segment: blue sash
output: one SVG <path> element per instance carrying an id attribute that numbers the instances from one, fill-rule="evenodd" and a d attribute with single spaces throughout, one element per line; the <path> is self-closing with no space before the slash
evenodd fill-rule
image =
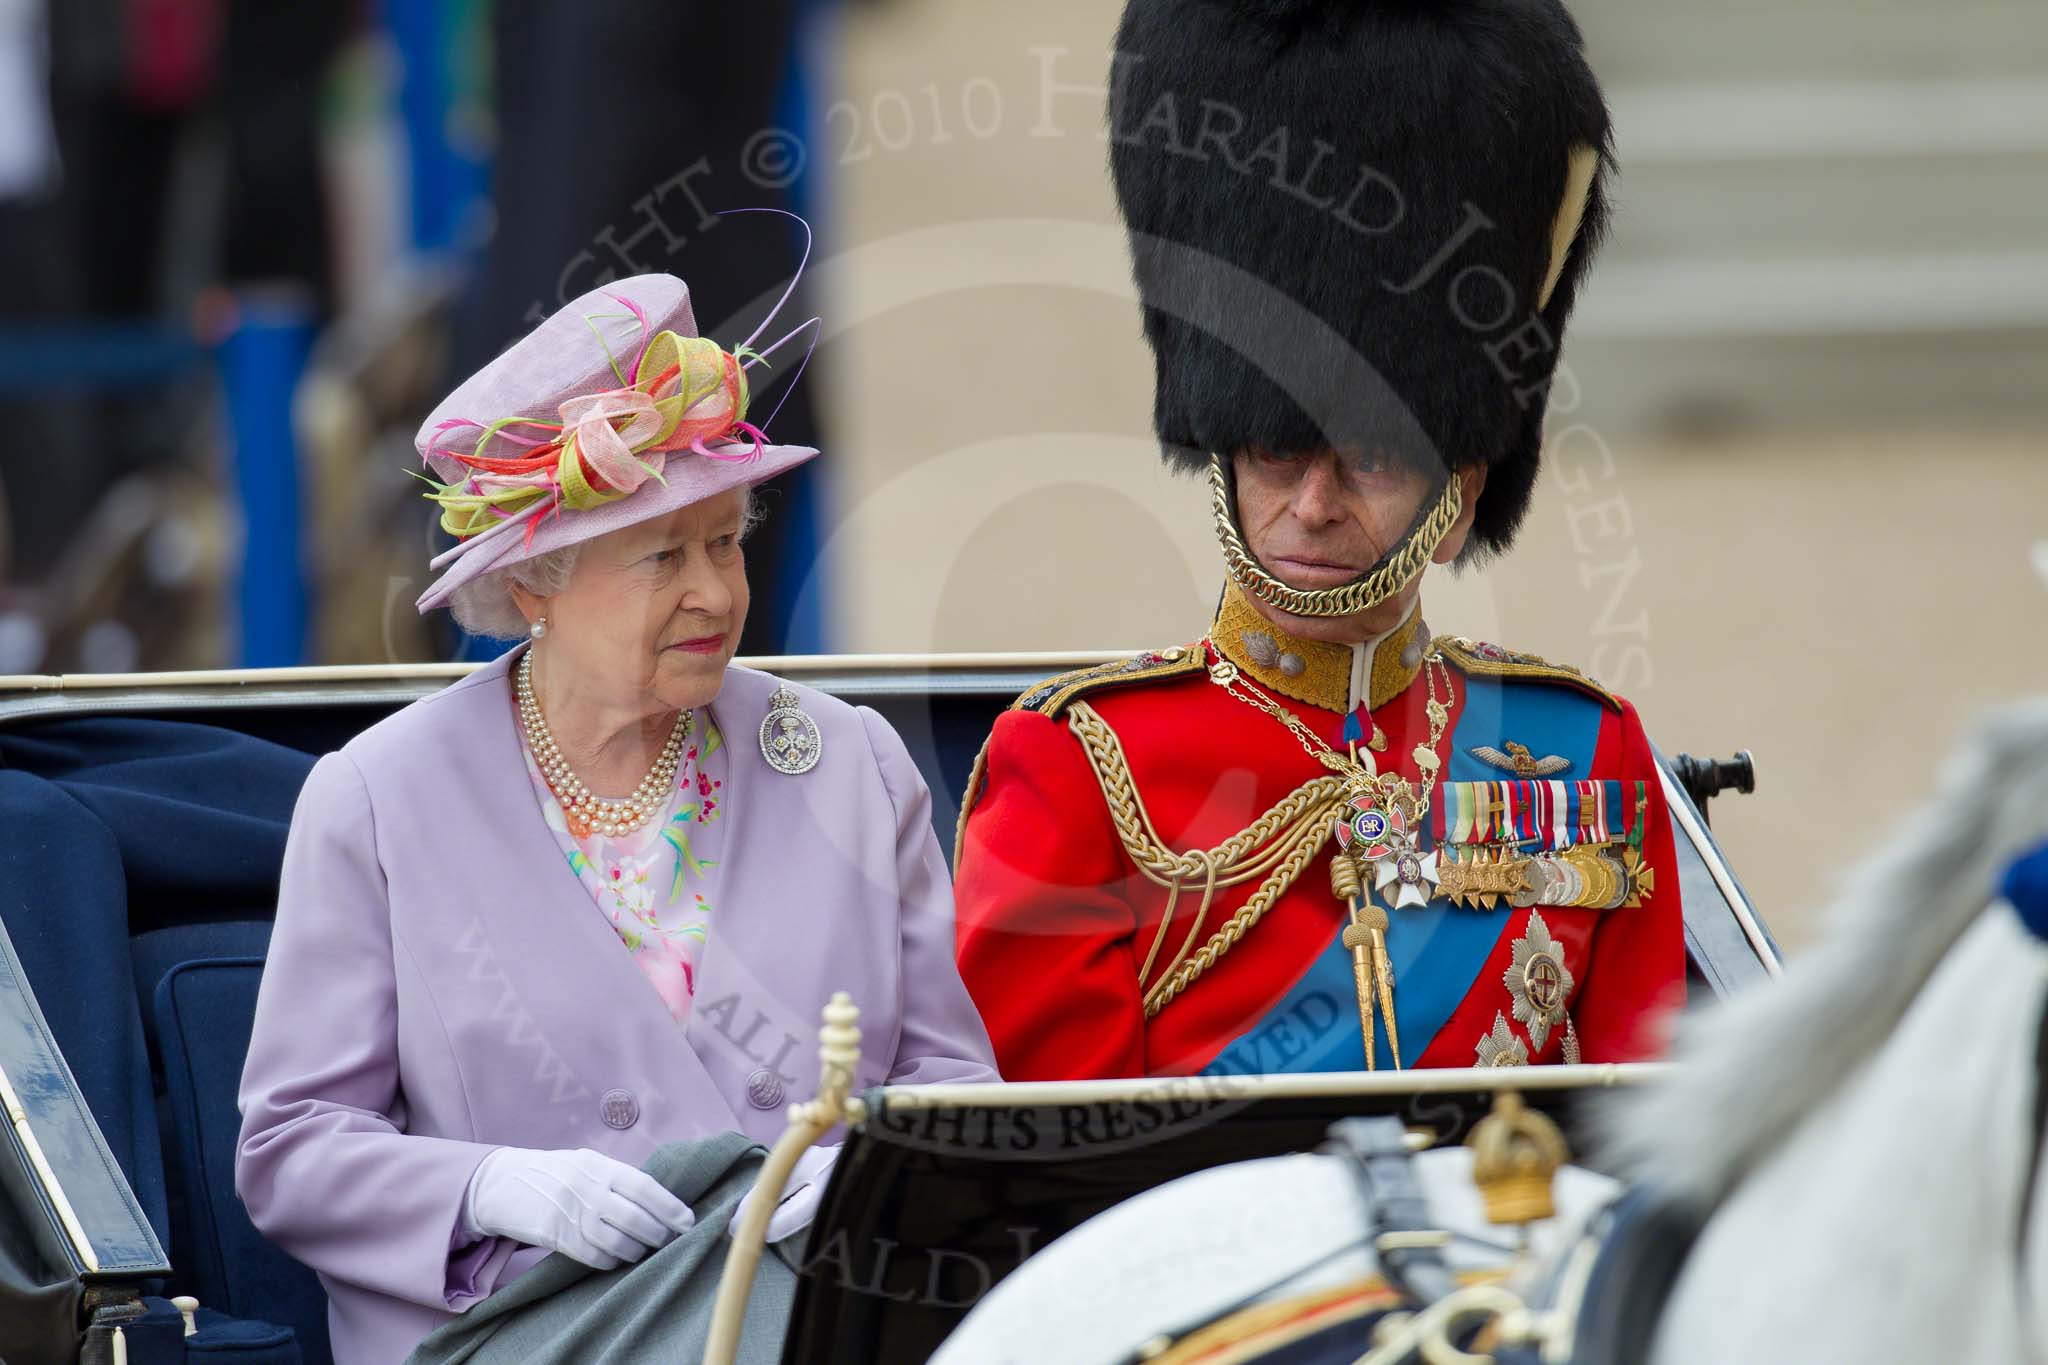
<path id="1" fill-rule="evenodd" d="M 1505 905 L 1490 911 L 1460 908 L 1438 899 L 1423 907 L 1389 908 L 1388 950 L 1394 966 L 1396 1007 L 1403 1064 L 1413 1066 L 1472 989 L 1512 914 Z M 1285 994 L 1263 1015 L 1224 1048 L 1202 1074 L 1245 1074 L 1363 1070 L 1364 1054 L 1351 953 L 1335 935 Z M 1603 718 L 1602 704 L 1578 691 L 1545 683 L 1465 676 L 1466 699 L 1446 757 L 1443 781 L 1490 781 L 1507 776 L 1469 753 L 1473 746 L 1501 747 L 1511 737 L 1541 755 L 1558 754 L 1571 760 L 1574 774 L 1590 774 Z M 1375 1052 L 1378 1069 L 1391 1070 L 1394 1064 L 1384 1026 L 1375 1026 Z M 1427 828 L 1416 831 L 1419 847 L 1426 851 L 1435 843 Z"/>

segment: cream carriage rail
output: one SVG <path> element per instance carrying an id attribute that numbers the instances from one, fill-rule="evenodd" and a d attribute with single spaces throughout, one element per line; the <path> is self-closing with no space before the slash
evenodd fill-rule
<path id="1" fill-rule="evenodd" d="M 768 1153 L 732 1236 L 718 1288 L 703 1361 L 705 1365 L 731 1365 L 737 1356 L 748 1300 L 765 1247 L 769 1222 L 787 1182 L 803 1152 L 839 1122 L 860 1123 L 867 1115 L 865 1100 L 850 1093 L 859 1062 L 859 1010 L 846 992 L 836 992 L 823 1008 L 820 1035 L 820 1091 L 814 1100 L 789 1108 L 787 1129 Z"/>
<path id="2" fill-rule="evenodd" d="M 1587 1088 L 1616 1088 L 1654 1083 L 1673 1074 L 1669 1063 L 1611 1063 L 1530 1067 L 1456 1068 L 1364 1073 L 1318 1073 L 1246 1076 L 1223 1075 L 1070 1081 L 971 1083 L 881 1089 L 880 1109 L 895 1112 L 950 1106 L 993 1106 L 1016 1107 L 1184 1099 L 1192 1094 L 1231 1099 L 1335 1098 L 1506 1091 L 1545 1091 Z"/>
<path id="3" fill-rule="evenodd" d="M 462 678 L 484 664 L 465 662 L 178 671 L 174 672 L 40 675 L 0 675 L 0 693 L 74 691 L 191 686 L 229 686 L 259 684 L 396 682 Z M 734 663 L 786 676 L 850 670 L 892 671 L 923 668 L 933 671 L 1005 669 L 1039 669 L 1056 671 L 1118 661 L 1143 651 L 1043 651 L 1039 652 L 852 654 L 741 656 Z"/>

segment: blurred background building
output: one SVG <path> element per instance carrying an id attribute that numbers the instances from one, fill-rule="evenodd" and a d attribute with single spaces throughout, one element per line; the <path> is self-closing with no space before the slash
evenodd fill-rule
<path id="1" fill-rule="evenodd" d="M 702 329 L 729 346 L 750 332 L 793 269 L 801 243 L 780 219 L 716 209 L 794 207 L 816 224 L 819 247 L 787 322 L 824 316 L 817 361 L 775 421 L 778 438 L 824 445 L 815 475 L 770 495 L 771 522 L 752 550 L 755 652 L 1132 648 L 1194 638 L 1221 581 L 1199 488 L 1167 478 L 1150 452 L 1150 378 L 1104 168 L 1103 90 L 1118 5 L 1102 0 L 752 0 L 0 0 L 0 389 L 13 430 L 1 446 L 0 673 L 449 658 L 474 646 L 411 612 L 435 534 L 410 469 L 416 420 L 454 380 L 554 307 L 611 275 L 670 269 L 691 282 Z M 1717 828 L 1755 896 L 1793 947 L 1812 932 L 1804 912 L 1924 783 L 1935 758 L 1986 704 L 2041 687 L 2048 598 L 2025 565 L 2048 509 L 2048 12 L 2035 0 L 1580 1 L 1575 7 L 1616 110 L 1621 166 L 1615 232 L 1572 327 L 1545 482 L 1518 552 L 1479 574 L 1443 577 L 1426 594 L 1431 625 L 1578 663 L 1634 699 L 1667 751 L 1756 751 L 1760 791 L 1716 804 Z"/>

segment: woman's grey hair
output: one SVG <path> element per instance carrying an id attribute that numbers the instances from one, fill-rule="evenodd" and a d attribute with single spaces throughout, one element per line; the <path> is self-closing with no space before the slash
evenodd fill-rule
<path id="1" fill-rule="evenodd" d="M 500 640 L 516 640 L 528 636 L 530 626 L 513 597 L 514 586 L 541 596 L 552 596 L 567 588 L 582 547 L 580 541 L 482 575 L 456 588 L 449 599 L 450 611 L 460 628 L 473 635 Z"/>
<path id="2" fill-rule="evenodd" d="M 512 595 L 515 585 L 539 596 L 552 596 L 565 590 L 574 571 L 583 542 L 578 542 L 482 575 L 456 588 L 449 600 L 450 611 L 460 628 L 473 635 L 500 640 L 515 640 L 527 637 L 530 627 Z M 742 488 L 741 538 L 751 534 L 765 515 L 751 487 Z"/>

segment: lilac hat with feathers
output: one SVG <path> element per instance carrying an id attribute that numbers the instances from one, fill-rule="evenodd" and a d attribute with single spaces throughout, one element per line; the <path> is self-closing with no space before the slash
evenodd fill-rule
<path id="1" fill-rule="evenodd" d="M 414 443 L 433 476 L 428 497 L 442 508 L 441 526 L 459 541 L 431 562 L 440 573 L 417 602 L 422 613 L 445 604 L 457 588 L 487 573 L 773 477 L 816 456 L 811 448 L 775 445 L 748 419 L 748 372 L 796 333 L 757 353 L 749 340 L 729 352 L 697 334 L 687 286 L 673 275 L 653 274 L 616 281 L 574 300 L 456 389 L 424 422 Z"/>

